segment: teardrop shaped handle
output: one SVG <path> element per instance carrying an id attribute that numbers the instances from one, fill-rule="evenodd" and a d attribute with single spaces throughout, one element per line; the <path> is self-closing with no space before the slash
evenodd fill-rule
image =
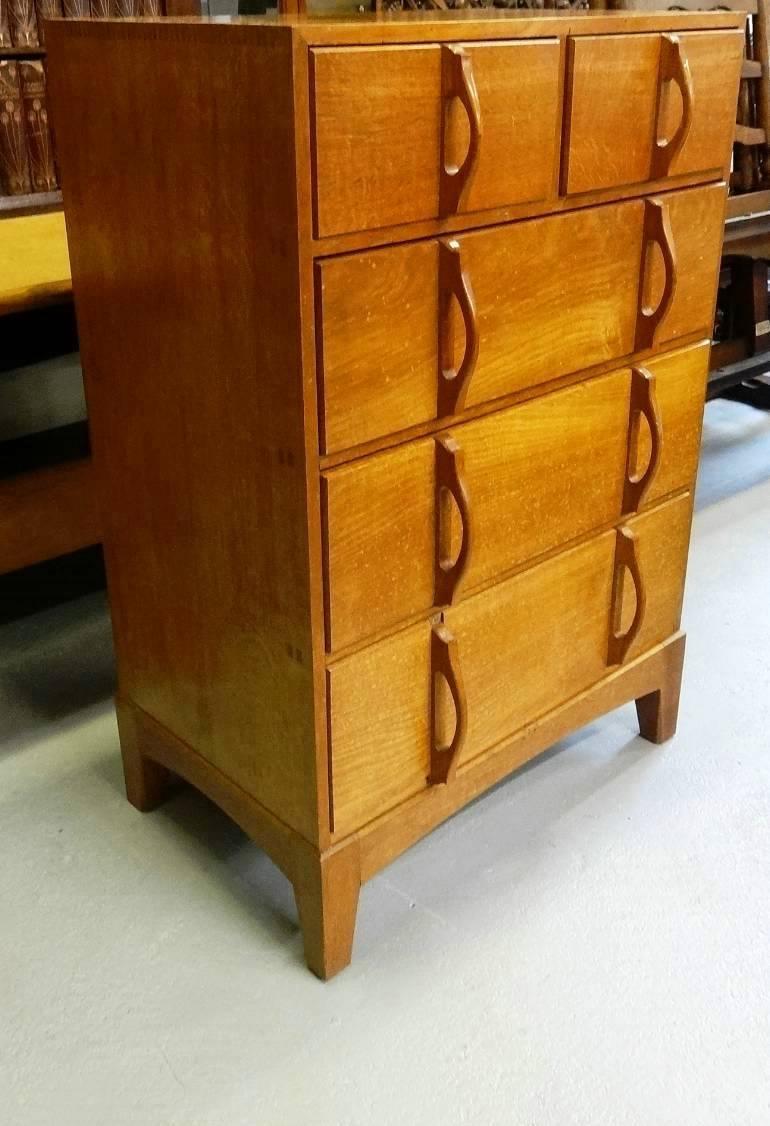
<path id="1" fill-rule="evenodd" d="M 439 246 L 439 361 L 437 411 L 439 417 L 451 416 L 463 409 L 468 389 L 477 360 L 479 348 L 479 336 L 475 300 L 469 276 L 462 263 L 462 251 L 460 241 L 453 239 L 441 239 Z M 465 333 L 465 350 L 461 363 L 455 368 L 454 355 L 454 344 L 451 313 L 454 299 L 458 303 L 463 321 Z"/>
<path id="2" fill-rule="evenodd" d="M 689 134 L 692 125 L 694 106 L 694 95 L 692 79 L 688 61 L 683 52 L 681 41 L 677 35 L 666 34 L 662 36 L 658 85 L 656 121 L 660 122 L 664 89 L 667 83 L 673 81 L 680 91 L 682 102 L 682 116 L 678 126 L 670 138 L 657 135 L 652 157 L 651 178 L 656 179 L 664 177 L 670 173 L 672 164 L 681 151 Z"/>
<path id="3" fill-rule="evenodd" d="M 438 606 L 451 604 L 469 563 L 471 548 L 471 532 L 470 501 L 464 474 L 464 454 L 459 444 L 450 433 L 436 437 L 435 488 L 436 507 L 435 570 L 435 583 L 434 604 Z M 455 560 L 451 560 L 447 546 L 449 539 L 448 529 L 445 524 L 447 510 L 443 502 L 445 492 L 450 495 L 456 506 L 460 516 L 462 531 L 462 539 L 459 552 Z"/>
<path id="4" fill-rule="evenodd" d="M 644 619 L 646 604 L 646 597 L 637 555 L 637 536 L 628 526 L 623 525 L 617 529 L 613 573 L 607 665 L 622 664 L 639 633 Z M 626 633 L 619 632 L 622 609 L 623 575 L 627 571 L 630 575 L 635 587 L 636 605 L 632 621 Z"/>
<path id="5" fill-rule="evenodd" d="M 640 278 L 639 301 L 635 339 L 635 351 L 653 346 L 656 331 L 668 313 L 675 295 L 677 280 L 677 266 L 675 246 L 666 202 L 661 197 L 651 197 L 644 200 L 643 243 L 643 267 Z M 655 244 L 660 248 L 664 266 L 664 285 L 661 297 L 656 308 L 644 305 L 644 294 L 649 266 L 649 244 Z"/>
<path id="6" fill-rule="evenodd" d="M 456 772 L 458 760 L 467 732 L 466 700 L 459 660 L 457 641 L 443 621 L 433 625 L 431 637 L 431 720 L 430 724 L 431 740 L 430 746 L 431 758 L 428 782 L 432 785 L 445 784 L 452 780 Z M 436 705 L 436 681 L 439 676 L 444 679 L 451 695 L 456 717 L 455 728 L 451 741 L 445 746 L 438 743 L 438 717 Z"/>
<path id="7" fill-rule="evenodd" d="M 473 71 L 472 58 L 461 45 L 442 44 L 442 73 L 441 167 L 439 189 L 439 212 L 442 217 L 455 214 L 460 210 L 469 189 L 477 167 L 482 135 L 481 109 Z M 464 108 L 468 118 L 470 135 L 468 148 L 464 161 L 458 166 L 448 163 L 449 138 L 448 133 L 449 106 L 453 98 L 458 99 Z"/>
<path id="8" fill-rule="evenodd" d="M 637 512 L 654 478 L 659 466 L 662 449 L 662 431 L 655 393 L 655 375 L 646 368 L 640 366 L 632 369 L 626 477 L 623 501 L 623 514 Z M 636 474 L 633 469 L 633 462 L 636 449 L 639 423 L 642 416 L 646 419 L 650 434 L 650 453 L 647 466 L 641 474 Z"/>

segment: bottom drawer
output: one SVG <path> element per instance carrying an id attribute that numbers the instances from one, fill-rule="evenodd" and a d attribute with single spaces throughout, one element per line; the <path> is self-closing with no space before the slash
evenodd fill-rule
<path id="1" fill-rule="evenodd" d="M 692 501 L 687 493 L 629 520 L 620 534 L 609 530 L 447 610 L 442 627 L 425 621 L 331 665 L 327 673 L 334 834 L 344 836 L 430 785 L 429 778 L 447 757 L 433 751 L 434 742 L 450 742 L 459 721 L 463 736 L 455 766 L 485 753 L 528 723 L 603 678 L 619 660 L 628 660 L 673 634 L 679 627 Z M 623 649 L 628 630 L 636 632 L 633 641 Z M 452 690 L 455 671 L 460 675 Z"/>

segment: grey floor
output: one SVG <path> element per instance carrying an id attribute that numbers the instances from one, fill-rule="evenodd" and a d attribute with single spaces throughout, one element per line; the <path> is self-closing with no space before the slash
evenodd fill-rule
<path id="1" fill-rule="evenodd" d="M 305 972 L 291 891 L 270 863 L 218 810 L 190 790 L 161 810 L 144 818 L 124 803 L 113 710 L 111 649 L 104 600 L 94 595 L 0 627 L 0 1121 L 6 1126 L 357 1126 L 430 1123 L 523 1126 L 768 1126 L 770 1122 L 770 417 L 729 402 L 709 406 L 686 609 L 689 639 L 680 733 L 670 745 L 654 749 L 635 736 L 633 708 L 624 708 L 578 734 L 455 818 L 381 874 L 363 890 L 353 966 L 325 987 Z"/>

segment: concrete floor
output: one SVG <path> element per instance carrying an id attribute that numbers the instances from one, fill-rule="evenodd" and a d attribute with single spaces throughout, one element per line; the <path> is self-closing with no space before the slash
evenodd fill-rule
<path id="1" fill-rule="evenodd" d="M 116 729 L 110 700 L 113 672 L 104 600 L 95 595 L 2 626 L 0 645 L 0 1121 L 8 1126 L 421 1126 L 434 1122 L 452 1126 L 767 1126 L 770 1122 L 770 417 L 728 402 L 709 406 L 686 610 L 689 640 L 680 734 L 659 750 L 635 737 L 633 708 L 624 708 L 581 732 L 455 818 L 385 871 L 363 890 L 353 966 L 325 987 L 304 970 L 291 890 L 285 880 L 224 816 L 193 791 L 183 792 L 162 810 L 142 818 L 123 799 Z"/>

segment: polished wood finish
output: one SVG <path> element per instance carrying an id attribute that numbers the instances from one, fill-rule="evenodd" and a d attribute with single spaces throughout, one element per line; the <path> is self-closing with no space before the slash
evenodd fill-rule
<path id="1" fill-rule="evenodd" d="M 464 13 L 405 18 L 57 24 L 49 35 L 55 103 L 67 108 L 60 144 L 95 444 L 108 518 L 106 537 L 120 675 L 121 732 L 129 798 L 142 809 L 157 804 L 174 773 L 204 790 L 272 856 L 294 885 L 308 964 L 324 978 L 350 959 L 359 885 L 432 827 L 570 730 L 636 698 L 644 735 L 657 740 L 674 728 L 684 638 L 678 633 L 703 389 L 704 339 L 710 328 L 725 189 L 720 129 L 701 132 L 691 173 L 645 169 L 639 184 L 604 187 L 600 158 L 587 188 L 566 197 L 558 174 L 571 140 L 564 109 L 565 63 L 579 38 L 615 35 L 632 61 L 664 36 L 738 28 L 736 15 Z M 126 189 L 118 209 L 89 174 L 86 153 L 98 150 Z M 156 110 L 175 91 L 198 109 L 169 133 Z M 665 86 L 682 87 L 678 55 L 664 59 Z M 595 108 L 599 136 L 607 106 L 608 71 Z M 671 165 L 687 144 L 672 134 Z"/>
<path id="2" fill-rule="evenodd" d="M 434 585 L 436 522 L 449 540 L 448 556 L 455 559 L 472 528 L 473 547 L 462 581 L 462 591 L 485 585 L 533 558 L 620 518 L 624 468 L 628 460 L 627 435 L 631 374 L 627 369 L 453 428 L 451 434 L 463 457 L 463 480 L 468 496 L 466 521 L 462 520 L 455 495 L 446 511 L 436 505 L 437 449 L 433 439 L 425 439 L 339 468 L 324 475 L 328 553 L 327 569 L 329 650 L 340 649 L 450 599 L 437 598 Z"/>
<path id="3" fill-rule="evenodd" d="M 716 291 L 718 254 L 723 226 L 724 188 L 713 185 L 563 214 L 492 228 L 450 240 L 473 297 L 472 315 L 452 319 L 454 363 L 462 364 L 470 342 L 474 344 L 473 361 L 467 374 L 462 406 L 475 406 L 575 371 L 628 356 L 636 350 L 693 333 L 709 334 Z M 420 242 L 324 261 L 318 267 L 318 335 L 321 360 L 322 449 L 331 454 L 437 418 L 441 406 L 442 332 L 436 333 L 436 318 L 448 316 L 441 302 L 441 243 Z M 569 278 L 569 318 L 565 318 L 565 278 Z"/>
<path id="4" fill-rule="evenodd" d="M 316 214 L 316 234 L 326 236 L 549 198 L 556 190 L 561 118 L 561 45 L 557 39 L 525 42 L 314 50 L 312 56 Z M 399 98 L 393 98 L 393 75 L 398 74 Z M 335 172 L 340 167 L 346 171 L 340 180 Z"/>
<path id="5" fill-rule="evenodd" d="M 275 227 L 295 225 L 298 205 L 293 159 L 292 54 L 288 37 L 255 33 L 254 50 L 231 54 L 228 37 L 218 35 L 215 24 L 179 25 L 174 21 L 111 27 L 102 23 L 95 51 L 90 23 L 51 22 L 48 35 L 51 91 L 58 107 L 57 126 L 95 467 L 104 502 L 104 530 L 121 694 L 171 730 L 316 845 L 323 835 L 315 812 L 327 774 L 316 768 L 307 473 L 302 382 L 286 376 L 300 367 L 299 250 L 272 236 Z M 173 145 L 154 110 L 166 101 L 176 64 L 165 50 L 166 30 L 184 38 L 186 90 L 200 110 L 175 122 Z M 111 153 L 115 117 L 129 129 L 109 162 L 114 178 L 127 186 L 109 207 L 101 181 L 90 174 L 92 152 Z M 271 114 L 254 116 L 248 102 L 233 106 L 230 128 L 222 130 L 219 113 L 234 84 L 271 103 Z M 204 215 L 209 235 L 191 257 L 178 235 L 199 228 Z M 271 279 L 254 300 L 244 300 L 243 279 L 262 272 Z M 226 176 L 199 174 L 215 150 Z M 109 88 L 111 115 L 90 112 Z M 141 585 L 145 610 L 137 616 L 133 597 Z M 269 161 L 270 176 L 252 177 L 251 170 Z M 115 82 L 118 71 L 135 80 Z"/>
<path id="6" fill-rule="evenodd" d="M 642 500 L 643 506 L 649 506 L 693 480 L 697 471 L 703 416 L 703 398 L 709 367 L 709 345 L 705 342 L 696 346 L 666 354 L 644 364 L 653 377 L 661 437 L 660 460 Z M 651 446 L 650 429 L 645 420 L 641 419 L 632 438 L 631 475 L 643 475 L 649 465 Z"/>
<path id="7" fill-rule="evenodd" d="M 676 272 L 676 285 L 665 315 L 655 330 L 652 343 L 659 345 L 673 342 L 696 329 L 705 334 L 710 332 L 718 278 L 719 258 L 713 250 L 720 242 L 724 224 L 725 193 L 717 184 L 708 188 L 683 191 L 657 196 L 669 225 Z M 668 270 L 661 248 L 652 239 L 647 245 L 647 264 L 644 274 L 645 299 L 655 305 L 661 301 Z"/>
<path id="8" fill-rule="evenodd" d="M 728 168 L 734 129 L 735 106 L 724 96 L 725 86 L 737 89 L 743 53 L 743 34 L 734 30 L 686 35 L 604 36 L 573 39 L 568 64 L 567 134 L 563 186 L 567 195 L 691 172 L 726 174 Z"/>

